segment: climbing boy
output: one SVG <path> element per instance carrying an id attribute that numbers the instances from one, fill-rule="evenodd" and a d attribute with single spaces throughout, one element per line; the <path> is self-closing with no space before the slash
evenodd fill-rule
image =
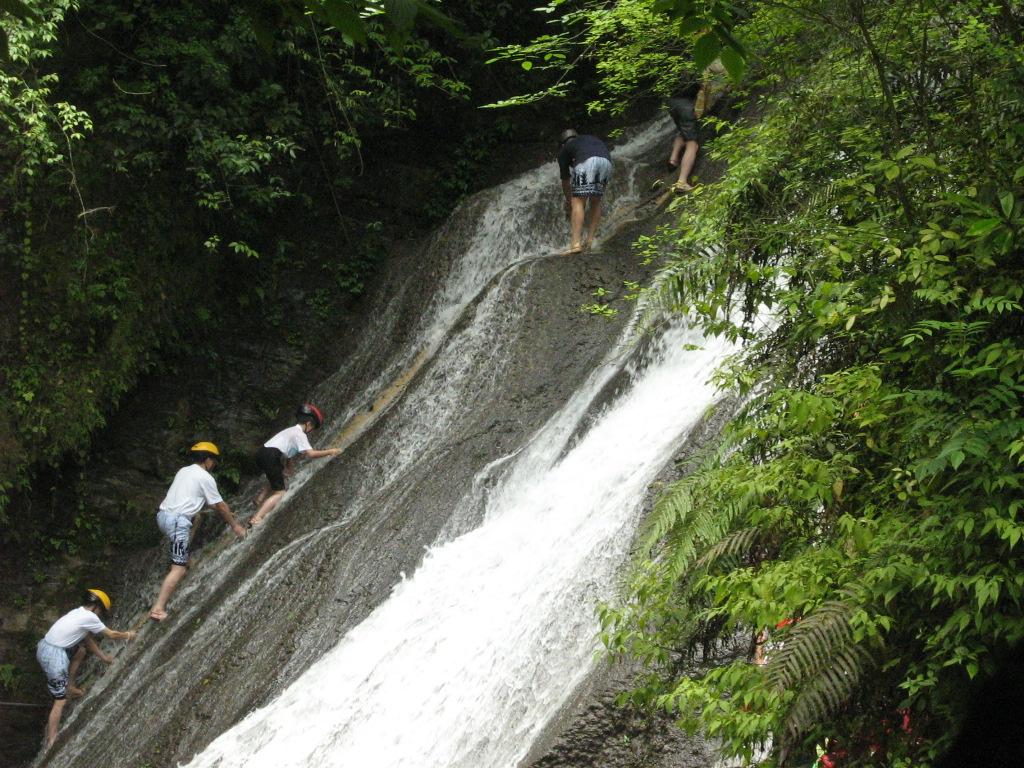
<path id="1" fill-rule="evenodd" d="M 150 618 L 161 622 L 167 617 L 166 604 L 187 572 L 190 556 L 189 550 L 195 516 L 208 506 L 215 508 L 238 537 L 243 538 L 246 533 L 220 495 L 214 478 L 210 473 L 219 459 L 219 448 L 211 442 L 201 441 L 191 447 L 192 464 L 178 471 L 157 513 L 157 525 L 169 541 L 171 566 L 161 586 L 159 594 L 150 611 Z"/>
<path id="2" fill-rule="evenodd" d="M 673 187 L 676 192 L 690 192 L 693 188 L 689 181 L 698 155 L 700 135 L 698 121 L 710 111 L 725 88 L 724 80 L 725 70 L 720 60 L 716 60 L 705 69 L 700 81 L 685 72 L 667 102 L 669 113 L 675 123 L 676 131 L 667 165 L 672 169 L 679 169 L 678 179 Z"/>
<path id="3" fill-rule="evenodd" d="M 560 136 L 560 148 L 557 158 L 564 197 L 570 220 L 571 232 L 571 245 L 561 255 L 572 255 L 581 253 L 592 246 L 602 214 L 602 202 L 605 188 L 611 178 L 612 168 L 609 149 L 603 141 L 593 135 L 580 135 L 572 128 L 563 131 Z M 583 234 L 588 205 L 590 217 L 585 238 Z"/>
<path id="4" fill-rule="evenodd" d="M 75 686 L 76 676 L 87 650 L 107 664 L 111 664 L 114 659 L 103 652 L 92 636 L 101 635 L 109 639 L 129 641 L 135 639 L 137 633 L 133 631 L 118 631 L 107 628 L 102 619 L 108 619 L 111 603 L 109 596 L 100 589 L 91 588 L 86 591 L 84 603 L 57 620 L 37 645 L 37 659 L 47 679 L 47 688 L 54 701 L 48 717 L 46 732 L 46 745 L 48 749 L 54 743 L 67 697 L 78 698 L 84 695 L 84 691 Z"/>
<path id="5" fill-rule="evenodd" d="M 299 456 L 306 458 L 332 457 L 340 453 L 341 449 L 329 449 L 317 450 L 312 448 L 308 438 L 309 433 L 323 425 L 323 415 L 315 405 L 303 404 L 297 410 L 298 423 L 277 433 L 260 448 L 256 455 L 256 461 L 261 470 L 266 474 L 267 482 L 254 502 L 258 509 L 248 523 L 252 526 L 257 526 L 273 511 L 283 498 L 286 488 L 285 475 L 290 474 L 294 457 Z"/>

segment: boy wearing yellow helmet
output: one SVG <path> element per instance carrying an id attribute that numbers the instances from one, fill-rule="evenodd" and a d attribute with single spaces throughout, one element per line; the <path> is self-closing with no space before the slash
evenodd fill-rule
<path id="1" fill-rule="evenodd" d="M 214 478 L 210 473 L 219 458 L 219 449 L 211 442 L 201 441 L 191 447 L 193 463 L 178 471 L 157 513 L 157 525 L 169 541 L 171 567 L 161 586 L 159 594 L 150 611 L 150 618 L 161 622 L 167 617 L 166 604 L 187 572 L 190 555 L 189 548 L 192 535 L 194 518 L 207 506 L 216 509 L 238 537 L 243 538 L 246 533 L 220 495 Z"/>
<path id="2" fill-rule="evenodd" d="M 115 659 L 103 652 L 92 637 L 97 634 L 115 640 L 133 640 L 137 633 L 132 631 L 123 632 L 109 629 L 100 618 L 108 618 L 111 605 L 110 598 L 101 590 L 93 588 L 87 590 L 83 605 L 69 612 L 55 622 L 37 645 L 37 659 L 47 678 L 47 687 L 54 701 L 47 720 L 46 738 L 47 747 L 51 746 L 55 740 L 67 697 L 78 698 L 85 693 L 74 685 L 77 672 L 88 650 L 109 665 Z"/>

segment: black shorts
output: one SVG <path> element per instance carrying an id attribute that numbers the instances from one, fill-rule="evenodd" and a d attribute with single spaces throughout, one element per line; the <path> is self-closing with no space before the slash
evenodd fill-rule
<path id="1" fill-rule="evenodd" d="M 692 99 L 676 97 L 669 99 L 668 104 L 669 112 L 676 126 L 678 135 L 687 141 L 699 141 L 697 118 L 695 114 L 695 104 Z"/>
<path id="2" fill-rule="evenodd" d="M 273 491 L 282 491 L 286 489 L 284 477 L 284 459 L 282 453 L 279 449 L 265 446 L 260 448 L 256 455 L 256 463 L 265 474 Z"/>

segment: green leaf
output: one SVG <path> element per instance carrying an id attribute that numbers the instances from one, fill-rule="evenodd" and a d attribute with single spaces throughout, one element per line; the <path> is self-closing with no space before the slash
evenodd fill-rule
<path id="1" fill-rule="evenodd" d="M 684 18 L 679 22 L 678 29 L 680 36 L 688 36 L 706 27 L 707 23 L 704 19 L 698 16 L 692 16 Z"/>
<path id="2" fill-rule="evenodd" d="M 533 63 L 528 60 L 523 60 L 521 63 L 522 70 L 529 71 L 533 68 Z"/>
<path id="3" fill-rule="evenodd" d="M 966 235 L 976 237 L 986 235 L 1002 223 L 1000 219 L 994 218 L 986 218 L 973 221 L 967 231 Z"/>
<path id="4" fill-rule="evenodd" d="M 365 24 L 355 6 L 345 0 L 324 0 L 322 7 L 322 13 L 327 22 L 340 33 L 358 43 L 365 43 L 367 39 Z"/>
<path id="5" fill-rule="evenodd" d="M 721 50 L 721 43 L 718 37 L 713 33 L 706 33 L 698 39 L 694 45 L 693 52 L 694 61 L 697 68 L 702 70 L 711 64 L 718 56 Z"/>
<path id="6" fill-rule="evenodd" d="M 382 0 L 388 22 L 401 35 L 407 34 L 411 29 L 418 11 L 416 0 Z"/>
<path id="7" fill-rule="evenodd" d="M 739 83 L 742 79 L 746 66 L 746 62 L 743 56 L 738 51 L 731 47 L 726 47 L 722 49 L 720 56 L 722 63 L 725 67 L 730 77 L 735 83 Z"/>
<path id="8" fill-rule="evenodd" d="M 1003 212 L 1007 219 L 1011 219 L 1014 206 L 1014 197 L 1012 192 L 1006 192 L 1000 196 L 1000 204 Z"/>

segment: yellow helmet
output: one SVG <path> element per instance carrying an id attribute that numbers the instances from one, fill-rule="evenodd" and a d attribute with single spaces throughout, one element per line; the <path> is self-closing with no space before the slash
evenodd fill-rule
<path id="1" fill-rule="evenodd" d="M 95 588 L 87 588 L 87 593 L 96 599 L 90 602 L 94 602 L 97 600 L 101 603 L 104 609 L 109 612 L 112 604 L 108 595 L 102 590 Z"/>
<path id="2" fill-rule="evenodd" d="M 200 441 L 193 445 L 190 450 L 193 452 L 198 452 L 200 451 L 209 453 L 215 456 L 219 456 L 219 449 L 214 443 L 206 441 Z"/>

